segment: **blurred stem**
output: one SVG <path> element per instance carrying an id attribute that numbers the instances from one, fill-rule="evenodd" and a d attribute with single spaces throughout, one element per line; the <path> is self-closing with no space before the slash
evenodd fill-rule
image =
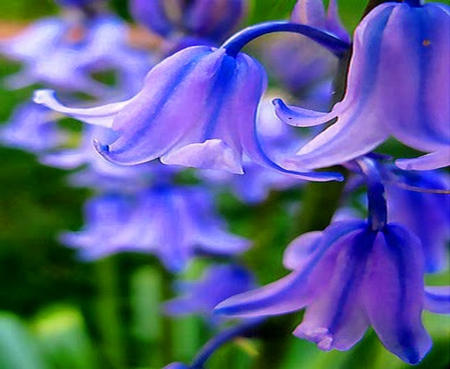
<path id="1" fill-rule="evenodd" d="M 125 346 L 121 329 L 122 325 L 120 314 L 120 293 L 118 283 L 118 276 L 116 259 L 111 257 L 97 261 L 94 265 L 98 289 L 97 312 L 97 316 L 98 328 L 100 332 L 102 345 L 108 360 L 112 368 L 117 369 L 125 368 L 126 357 Z"/>

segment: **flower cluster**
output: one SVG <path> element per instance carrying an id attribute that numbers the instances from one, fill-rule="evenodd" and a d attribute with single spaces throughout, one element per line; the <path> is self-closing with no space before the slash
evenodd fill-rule
<path id="1" fill-rule="evenodd" d="M 322 350 L 349 350 L 360 340 L 371 325 L 385 348 L 410 365 L 422 361 L 433 342 L 422 321 L 422 311 L 450 314 L 449 286 L 425 286 L 425 275 L 448 269 L 448 243 L 450 239 L 450 177 L 441 170 L 450 164 L 450 6 L 413 0 L 399 2 L 381 1 L 358 23 L 352 40 L 340 21 L 336 0 L 330 0 L 327 12 L 321 0 L 298 0 L 289 20 L 255 24 L 226 39 L 248 13 L 246 0 L 181 1 L 132 0 L 129 7 L 136 21 L 161 38 L 158 51 L 132 50 L 124 36 L 125 24 L 107 12 L 104 0 L 57 2 L 78 20 L 74 23 L 55 17 L 37 23 L 22 34 L 0 45 L 0 52 L 23 63 L 24 71 L 8 80 L 13 87 L 40 82 L 47 88 L 35 91 L 34 103 L 21 106 L 1 133 L 2 143 L 34 152 L 43 164 L 76 171 L 69 176 L 70 185 L 92 188 L 94 195 L 85 205 L 85 225 L 81 230 L 61 233 L 60 242 L 78 250 L 82 261 L 92 261 L 119 252 L 136 252 L 154 255 L 171 274 L 179 275 L 189 269 L 194 259 L 207 259 L 208 268 L 201 280 L 176 284 L 181 296 L 164 303 L 163 308 L 168 315 L 201 314 L 222 330 L 208 342 L 189 366 L 176 362 L 165 368 L 200 369 L 217 348 L 234 338 L 249 335 L 270 316 L 306 309 L 303 320 L 293 334 L 316 344 Z M 271 191 L 293 192 L 289 206 L 302 209 L 305 223 L 320 205 L 312 204 L 307 181 L 324 182 L 346 180 L 347 184 L 339 201 L 341 206 L 320 219 L 323 230 L 310 225 L 284 250 L 283 265 L 292 272 L 279 280 L 257 289 L 254 275 L 243 264 L 261 268 L 251 257 L 241 256 L 252 244 L 243 226 L 241 236 L 228 232 L 226 218 L 235 225 L 234 215 L 220 214 L 233 196 L 257 212 L 256 227 L 262 230 L 264 205 L 270 204 Z M 259 53 L 269 66 L 269 71 L 254 57 L 241 51 L 247 44 L 263 35 L 281 33 Z M 63 114 L 86 123 L 75 147 L 70 140 L 74 133 L 62 132 L 54 120 Z M 117 85 L 102 84 L 92 78 L 92 73 L 113 68 L 120 78 Z M 97 99 L 94 103 L 81 100 L 72 92 L 85 92 Z M 223 317 L 245 318 L 225 329 Z M 268 72 L 278 80 L 278 90 L 268 84 Z M 414 158 L 398 158 L 406 147 Z M 254 254 L 265 251 L 257 241 Z M 351 209 L 350 215 L 340 216 L 342 209 Z M 302 194 L 300 207 L 296 191 Z M 385 153 L 387 144 L 395 148 Z M 155 66 L 150 60 L 161 59 Z M 326 226 L 325 218 L 334 219 Z"/>

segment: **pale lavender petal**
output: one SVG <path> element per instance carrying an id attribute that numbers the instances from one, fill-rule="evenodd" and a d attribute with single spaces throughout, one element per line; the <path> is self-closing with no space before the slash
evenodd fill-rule
<path id="1" fill-rule="evenodd" d="M 325 28 L 332 33 L 339 37 L 340 39 L 349 43 L 351 42 L 350 35 L 342 24 L 338 12 L 338 7 L 337 0 L 330 0 L 328 7 L 326 18 L 326 22 Z"/>
<path id="2" fill-rule="evenodd" d="M 287 269 L 293 270 L 304 267 L 304 266 L 312 256 L 319 246 L 322 239 L 322 232 L 318 231 L 314 231 L 302 235 L 293 240 L 287 247 L 283 255 L 283 264 Z"/>
<path id="3" fill-rule="evenodd" d="M 291 21 L 296 23 L 308 25 L 314 27 L 321 28 L 325 28 L 325 11 L 324 6 L 322 0 L 298 0 L 295 6 L 291 15 Z"/>
<path id="4" fill-rule="evenodd" d="M 237 174 L 243 174 L 243 170 L 241 164 L 241 155 L 235 150 L 222 140 L 216 139 L 212 139 L 201 143 L 191 144 L 169 152 L 169 153 L 161 157 L 161 162 L 170 165 L 180 165 L 202 169 L 225 170 Z"/>
<path id="5" fill-rule="evenodd" d="M 362 338 L 369 324 L 360 296 L 362 288 L 362 283 L 365 272 L 365 266 L 376 234 L 366 230 L 362 230 L 347 237 L 332 248 L 339 248 L 329 272 L 329 280 L 322 284 L 320 293 L 317 293 L 315 299 L 308 305 L 304 319 L 301 325 L 294 331 L 294 335 L 317 343 L 318 347 L 323 350 L 337 349 L 342 350 L 348 350 Z"/>
<path id="6" fill-rule="evenodd" d="M 376 240 L 369 261 L 363 289 L 364 303 L 370 322 L 381 341 L 386 348 L 406 362 L 412 364 L 416 364 L 421 360 L 431 347 L 431 340 L 424 328 L 421 319 L 421 315 L 424 303 L 424 286 L 423 281 L 424 271 L 422 250 L 418 239 L 401 226 L 392 224 L 387 226 L 381 235 Z"/>
<path id="7" fill-rule="evenodd" d="M 277 117 L 287 124 L 294 126 L 301 127 L 309 127 L 318 125 L 326 123 L 336 117 L 338 113 L 334 111 L 330 112 L 321 112 L 292 106 L 290 107 L 285 104 L 281 99 L 274 99 L 273 103 L 275 107 L 275 113 Z"/>
<path id="8" fill-rule="evenodd" d="M 439 314 L 450 314 L 450 286 L 427 286 L 425 289 L 425 295 L 424 308 L 429 311 Z"/>
<path id="9" fill-rule="evenodd" d="M 443 149 L 445 150 L 424 155 L 420 157 L 412 159 L 399 159 L 395 162 L 398 167 L 405 170 L 431 170 L 435 169 L 444 168 L 450 166 L 450 149 Z"/>
<path id="10" fill-rule="evenodd" d="M 70 108 L 63 105 L 56 99 L 54 91 L 50 90 L 40 90 L 36 91 L 33 99 L 35 103 L 43 105 L 55 111 L 66 114 L 74 118 L 90 124 L 102 126 L 111 129 L 113 121 L 118 113 L 128 104 L 129 104 L 131 100 L 105 105 L 100 107 L 90 108 Z"/>

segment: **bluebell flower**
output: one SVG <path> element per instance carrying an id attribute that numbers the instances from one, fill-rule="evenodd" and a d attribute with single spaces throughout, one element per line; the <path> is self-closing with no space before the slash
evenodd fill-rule
<path id="1" fill-rule="evenodd" d="M 388 203 L 388 210 L 391 221 L 402 224 L 420 239 L 424 252 L 426 272 L 435 272 L 440 271 L 448 267 L 448 242 L 450 238 L 450 196 L 445 194 L 429 193 L 426 189 L 437 190 L 445 190 L 450 188 L 450 178 L 444 173 L 426 171 L 422 172 L 413 172 L 395 171 L 396 178 L 388 182 L 386 186 Z"/>
<path id="2" fill-rule="evenodd" d="M 405 361 L 411 364 L 419 362 L 431 347 L 431 339 L 421 323 L 421 313 L 424 308 L 425 295 L 423 280 L 424 272 L 422 251 L 419 240 L 402 226 L 392 223 L 387 224 L 380 230 L 373 230 L 366 222 L 354 220 L 334 223 L 322 232 L 307 233 L 294 240 L 287 249 L 284 260 L 285 265 L 294 271 L 286 277 L 263 288 L 230 298 L 217 307 L 218 312 L 233 316 L 248 317 L 282 314 L 307 307 L 304 319 L 294 332 L 296 336 L 315 342 L 321 350 L 348 350 L 361 339 L 369 325 L 373 327 L 385 347 Z"/>
<path id="3" fill-rule="evenodd" d="M 86 226 L 80 232 L 70 232 L 63 234 L 61 240 L 65 244 L 79 249 L 82 259 L 91 260 L 119 252 L 128 251 L 155 254 L 167 268 L 174 272 L 178 272 L 184 269 L 191 258 L 200 253 L 226 256 L 241 253 L 249 247 L 250 243 L 245 239 L 228 233 L 223 220 L 215 212 L 211 198 L 204 188 L 197 187 L 187 188 L 166 185 L 140 191 L 135 195 L 105 195 L 92 199 L 85 207 Z"/>
<path id="4" fill-rule="evenodd" d="M 199 314 L 215 323 L 212 315 L 214 307 L 220 302 L 236 294 L 248 291 L 256 286 L 253 275 L 247 269 L 235 264 L 223 265 L 213 265 L 208 268 L 201 279 L 197 281 L 190 281 L 182 283 L 180 290 L 181 297 L 176 298 L 165 303 L 164 308 L 165 313 L 169 315 L 178 315 Z"/>
<path id="5" fill-rule="evenodd" d="M 258 104 L 266 86 L 266 74 L 258 62 L 245 54 L 228 55 L 228 50 L 224 47 L 217 49 L 204 46 L 198 46 L 185 49 L 166 59 L 151 70 L 146 77 L 143 89 L 130 100 L 91 109 L 68 108 L 60 104 L 51 92 L 44 90 L 38 91 L 35 96 L 35 101 L 58 111 L 72 116 L 85 122 L 111 127 L 118 135 L 118 139 L 109 145 L 97 141 L 97 150 L 107 159 L 117 164 L 132 165 L 142 163 L 158 158 L 165 164 L 172 164 L 207 169 L 225 170 L 239 174 L 243 173 L 242 162 L 244 154 L 258 164 L 309 180 L 325 181 L 342 178 L 338 173 L 299 173 L 283 169 L 273 161 L 261 146 L 255 127 L 255 121 Z"/>
<path id="6" fill-rule="evenodd" d="M 50 150 L 54 149 L 63 144 L 67 139 L 67 135 L 60 130 L 53 118 L 54 113 L 50 110 L 46 108 L 30 102 L 22 104 L 16 108 L 7 124 L 3 125 L 0 130 L 0 142 L 5 145 L 38 154 Z"/>
<path id="7" fill-rule="evenodd" d="M 355 32 L 353 56 L 351 60 L 346 93 L 344 99 L 335 105 L 330 113 L 325 113 L 287 106 L 280 100 L 275 101 L 278 116 L 287 123 L 298 126 L 310 126 L 323 124 L 337 117 L 337 122 L 326 129 L 300 150 L 292 161 L 302 168 L 317 168 L 342 163 L 371 151 L 391 136 L 411 147 L 429 154 L 416 159 L 398 161 L 399 166 L 406 169 L 433 169 L 446 166 L 450 163 L 450 110 L 448 102 L 450 98 L 450 71 L 449 67 L 450 45 L 447 38 L 450 33 L 449 7 L 443 4 L 433 3 L 422 5 L 417 1 L 408 1 L 401 3 L 388 2 L 377 7 L 360 23 Z"/>
<path id="8" fill-rule="evenodd" d="M 131 13 L 135 19 L 150 30 L 166 39 L 171 38 L 180 33 L 191 36 L 201 37 L 216 42 L 220 42 L 232 32 L 241 21 L 246 12 L 247 6 L 247 0 L 205 0 L 183 1 L 172 2 L 161 0 L 132 0 L 130 6 Z"/>

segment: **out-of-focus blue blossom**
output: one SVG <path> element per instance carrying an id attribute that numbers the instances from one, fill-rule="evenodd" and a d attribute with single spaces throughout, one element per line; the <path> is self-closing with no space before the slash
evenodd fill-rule
<path id="1" fill-rule="evenodd" d="M 54 112 L 42 106 L 32 103 L 25 103 L 17 107 L 9 121 L 0 128 L 0 142 L 4 145 L 20 149 L 38 154 L 50 150 L 54 149 L 62 144 L 67 140 L 67 136 L 59 128 L 52 118 Z"/>
<path id="2" fill-rule="evenodd" d="M 407 3 L 394 3 L 388 2 L 377 7 L 360 23 L 355 32 L 353 56 L 351 61 L 346 94 L 342 102 L 335 105 L 330 114 L 293 107 L 289 108 L 280 100 L 275 101 L 278 116 L 287 123 L 298 126 L 312 126 L 327 122 L 337 117 L 337 121 L 301 149 L 293 160 L 302 168 L 317 168 L 342 163 L 369 152 L 391 136 L 418 150 L 431 153 L 419 158 L 399 161 L 398 165 L 405 169 L 433 169 L 450 164 L 450 103 L 450 70 L 449 66 L 450 44 L 447 39 L 450 32 L 449 6 L 443 4 L 433 3 L 417 6 Z"/>
<path id="3" fill-rule="evenodd" d="M 52 18 L 39 21 L 31 26 L 19 35 L 0 43 L 0 53 L 24 64 L 22 71 L 7 78 L 6 81 L 10 88 L 21 88 L 36 83 L 40 83 L 67 91 L 78 91 L 87 93 L 94 96 L 130 96 L 142 87 L 142 79 L 154 63 L 147 54 L 132 48 L 128 45 L 126 24 L 118 18 L 107 14 L 102 14 L 86 21 L 72 22 L 64 19 Z M 112 70 L 117 71 L 118 83 L 117 90 L 92 78 L 91 73 Z"/>
<path id="4" fill-rule="evenodd" d="M 360 340 L 370 324 L 386 348 L 410 364 L 418 363 L 431 347 L 431 339 L 421 323 L 421 314 L 424 307 L 425 296 L 423 280 L 424 273 L 422 248 L 418 239 L 400 225 L 390 223 L 375 231 L 364 221 L 339 221 L 331 225 L 322 232 L 307 233 L 294 240 L 287 249 L 284 260 L 285 265 L 294 271 L 286 277 L 265 287 L 230 298 L 218 306 L 218 311 L 232 316 L 253 317 L 263 315 L 277 315 L 307 307 L 303 323 L 295 329 L 294 335 L 317 343 L 319 348 L 325 350 L 335 349 L 347 350 Z"/>
<path id="5" fill-rule="evenodd" d="M 179 286 L 181 297 L 176 298 L 164 304 L 164 311 L 169 315 L 178 315 L 199 314 L 214 320 L 212 316 L 213 308 L 220 302 L 234 295 L 248 291 L 256 287 L 254 278 L 248 270 L 238 265 L 232 264 L 228 265 L 214 265 L 209 267 L 199 281 L 186 282 L 182 282 Z"/>
<path id="6" fill-rule="evenodd" d="M 264 45 L 262 52 L 267 61 L 270 70 L 290 92 L 298 96 L 303 106 L 312 109 L 327 109 L 331 103 L 332 89 L 332 79 L 336 72 L 338 62 L 337 58 L 317 44 L 298 35 L 288 34 L 280 34 L 273 37 L 270 43 Z M 330 2 L 327 15 L 325 12 L 322 0 L 298 0 L 291 17 L 291 22 L 308 25 L 333 33 L 345 41 L 349 41 L 349 36 L 342 26 L 337 13 L 337 5 L 335 0 Z"/>
<path id="7" fill-rule="evenodd" d="M 158 183 L 167 182 L 178 169 L 177 167 L 169 167 L 163 166 L 158 163 L 149 163 L 133 166 L 123 166 L 112 163 L 106 160 L 97 153 L 92 144 L 94 137 L 106 140 L 114 140 L 115 134 L 109 129 L 97 126 L 88 126 L 83 130 L 81 143 L 78 147 L 71 149 L 67 149 L 46 153 L 40 156 L 40 162 L 46 165 L 68 170 L 79 169 L 77 172 L 71 173 L 68 179 L 70 184 L 79 187 L 90 187 L 104 191 L 117 191 L 124 192 L 135 191 L 147 187 L 156 178 L 158 178 Z"/>
<path id="8" fill-rule="evenodd" d="M 178 37 L 179 34 L 198 37 L 210 40 L 217 43 L 223 41 L 236 27 L 239 24 L 246 13 L 247 5 L 247 0 L 195 0 L 191 1 L 183 0 L 132 0 L 130 4 L 130 9 L 133 16 L 137 21 L 155 33 L 167 39 Z"/>
<path id="9" fill-rule="evenodd" d="M 225 229 L 225 223 L 215 212 L 211 197 L 203 187 L 177 187 L 168 185 L 141 191 L 134 196 L 106 195 L 92 199 L 86 206 L 86 224 L 84 229 L 78 232 L 67 232 L 62 237 L 63 243 L 79 249 L 82 258 L 89 260 L 124 251 L 129 251 L 155 254 L 167 268 L 174 272 L 178 272 L 184 269 L 191 258 L 200 253 L 227 256 L 241 253 L 249 247 L 250 243 L 245 239 L 228 233 Z"/>
<path id="10" fill-rule="evenodd" d="M 44 90 L 36 92 L 35 101 L 58 111 L 72 116 L 85 122 L 111 127 L 118 135 L 118 139 L 111 144 L 97 143 L 97 149 L 107 159 L 118 164 L 133 165 L 160 158 L 162 163 L 187 166 L 205 169 L 225 170 L 234 173 L 243 174 L 243 154 L 258 164 L 290 174 L 302 179 L 325 181 L 342 178 L 338 173 L 300 173 L 287 170 L 276 164 L 267 154 L 261 144 L 256 129 L 256 115 L 258 104 L 266 86 L 266 74 L 258 62 L 245 54 L 239 53 L 235 56 L 230 56 L 225 48 L 216 49 L 204 46 L 198 46 L 185 49 L 166 59 L 151 70 L 145 80 L 144 88 L 130 100 L 91 109 L 68 108 L 60 104 L 51 92 Z"/>
<path id="11" fill-rule="evenodd" d="M 396 171 L 397 179 L 386 185 L 389 217 L 392 222 L 400 223 L 420 238 L 424 251 L 426 272 L 436 272 L 448 267 L 448 242 L 450 238 L 450 200 L 449 195 L 426 192 L 427 189 L 436 190 L 450 189 L 450 180 L 447 174 L 427 171 L 421 172 L 414 172 Z M 401 184 L 414 188 L 402 188 Z M 400 186 L 395 182 L 400 181 Z M 424 192 L 420 192 L 421 187 Z"/>

